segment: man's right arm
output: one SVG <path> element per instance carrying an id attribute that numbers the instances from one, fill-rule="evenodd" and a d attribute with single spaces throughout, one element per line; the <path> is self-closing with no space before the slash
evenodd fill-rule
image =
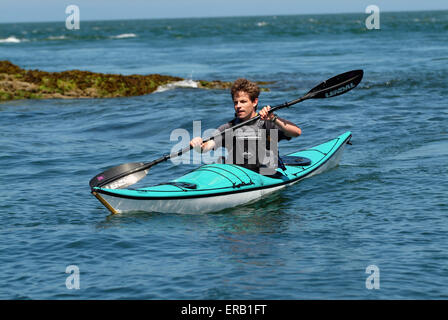
<path id="1" fill-rule="evenodd" d="M 207 152 L 211 150 L 216 146 L 215 141 L 211 140 L 208 141 L 204 143 L 201 137 L 194 137 L 190 142 L 190 146 L 196 151 L 200 153 L 203 152 Z"/>
<path id="2" fill-rule="evenodd" d="M 220 133 L 231 127 L 231 123 L 227 123 L 222 125 L 216 130 L 215 134 L 216 138 L 208 141 L 204 143 L 201 137 L 197 137 L 193 138 L 190 142 L 190 146 L 196 150 L 198 152 L 207 152 L 213 149 L 215 149 L 215 150 L 223 145 L 223 135 L 219 135 L 219 132 Z"/>

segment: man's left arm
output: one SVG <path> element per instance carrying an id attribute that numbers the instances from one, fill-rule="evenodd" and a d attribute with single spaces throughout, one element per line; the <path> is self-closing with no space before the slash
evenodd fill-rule
<path id="1" fill-rule="evenodd" d="M 290 121 L 284 119 L 277 116 L 273 113 L 269 113 L 269 112 L 271 108 L 270 106 L 265 106 L 260 112 L 260 118 L 263 120 L 271 121 L 288 137 L 295 137 L 300 136 L 302 132 L 300 128 Z"/>

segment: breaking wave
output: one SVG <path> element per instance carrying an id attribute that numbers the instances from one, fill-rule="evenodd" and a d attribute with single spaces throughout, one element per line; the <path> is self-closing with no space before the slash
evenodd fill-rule
<path id="1" fill-rule="evenodd" d="M 117 36 L 113 36 L 110 38 L 117 39 L 132 38 L 137 37 L 137 35 L 133 33 L 124 33 L 126 34 L 115 35 Z"/>
<path id="2" fill-rule="evenodd" d="M 170 83 L 165 85 L 159 86 L 155 92 L 162 92 L 178 88 L 198 88 L 198 82 L 195 81 L 190 79 L 185 80 L 179 81 L 178 81 Z"/>
<path id="3" fill-rule="evenodd" d="M 5 39 L 0 39 L 0 43 L 18 43 L 22 42 L 21 40 L 13 36 L 11 36 Z"/>

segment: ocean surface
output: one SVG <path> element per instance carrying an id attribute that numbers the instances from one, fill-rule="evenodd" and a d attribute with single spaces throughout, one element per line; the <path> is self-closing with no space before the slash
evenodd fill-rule
<path id="1" fill-rule="evenodd" d="M 433 12 L 381 13 L 380 30 L 367 30 L 365 22 L 367 14 L 316 15 L 119 21 L 81 21 L 80 30 L 66 30 L 65 22 L 0 24 L 0 60 L 8 60 L 22 68 L 58 71 L 77 69 L 109 73 L 134 74 L 159 73 L 187 78 L 185 87 L 165 88 L 146 96 L 109 99 L 54 100 L 25 100 L 0 103 L 0 251 L 0 299 L 448 299 L 448 11 Z M 201 121 L 202 130 L 215 128 L 233 117 L 233 105 L 228 91 L 194 89 L 194 79 L 233 81 L 241 76 L 258 81 L 274 81 L 260 97 L 260 105 L 273 105 L 296 99 L 324 80 L 351 69 L 363 69 L 366 75 L 358 88 L 332 99 L 307 100 L 277 114 L 298 124 L 304 130 L 301 137 L 280 144 L 280 154 L 287 154 L 331 139 L 349 130 L 353 133 L 352 146 L 347 146 L 339 166 L 252 204 L 210 214 L 167 214 L 139 212 L 112 216 L 90 193 L 88 180 L 109 167 L 128 162 L 153 160 L 170 151 L 179 142 L 170 140 L 171 132 L 182 127 L 192 133 L 194 121 Z M 179 176 L 197 166 L 166 163 L 154 166 L 142 183 L 155 184 Z"/>

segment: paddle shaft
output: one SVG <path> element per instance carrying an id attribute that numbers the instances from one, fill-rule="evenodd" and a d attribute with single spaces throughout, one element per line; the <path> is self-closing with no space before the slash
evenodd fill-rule
<path id="1" fill-rule="evenodd" d="M 185 153 L 189 151 L 194 147 L 189 146 L 185 148 L 176 152 L 170 154 L 166 154 L 160 158 L 157 159 L 145 164 L 141 167 L 126 173 L 126 175 L 134 173 L 140 171 L 145 170 L 155 165 L 173 158 L 180 156 Z M 260 117 L 259 115 L 252 118 L 223 131 L 218 134 L 204 140 L 203 139 L 203 143 L 207 142 L 216 138 L 224 134 L 229 131 L 234 130 L 249 124 L 259 119 Z M 288 107 L 292 105 L 300 102 L 309 98 L 302 97 L 302 98 L 276 106 L 275 106 L 270 109 L 269 113 L 273 112 L 282 108 Z"/>
<path id="2" fill-rule="evenodd" d="M 183 154 L 191 150 L 194 147 L 190 146 L 183 149 L 173 153 L 167 154 L 160 158 L 146 164 L 141 167 L 143 168 L 137 168 L 135 172 L 136 172 L 150 168 L 152 166 L 165 161 L 169 159 L 174 158 Z M 293 105 L 301 102 L 305 100 L 313 98 L 317 94 L 311 91 L 307 93 L 307 94 L 300 98 L 272 107 L 268 112 L 271 113 L 282 108 L 289 107 Z M 260 115 L 256 116 L 223 131 L 218 134 L 204 140 L 203 139 L 203 143 L 207 142 L 225 134 L 226 132 L 235 130 L 239 128 L 249 124 L 259 119 Z"/>

